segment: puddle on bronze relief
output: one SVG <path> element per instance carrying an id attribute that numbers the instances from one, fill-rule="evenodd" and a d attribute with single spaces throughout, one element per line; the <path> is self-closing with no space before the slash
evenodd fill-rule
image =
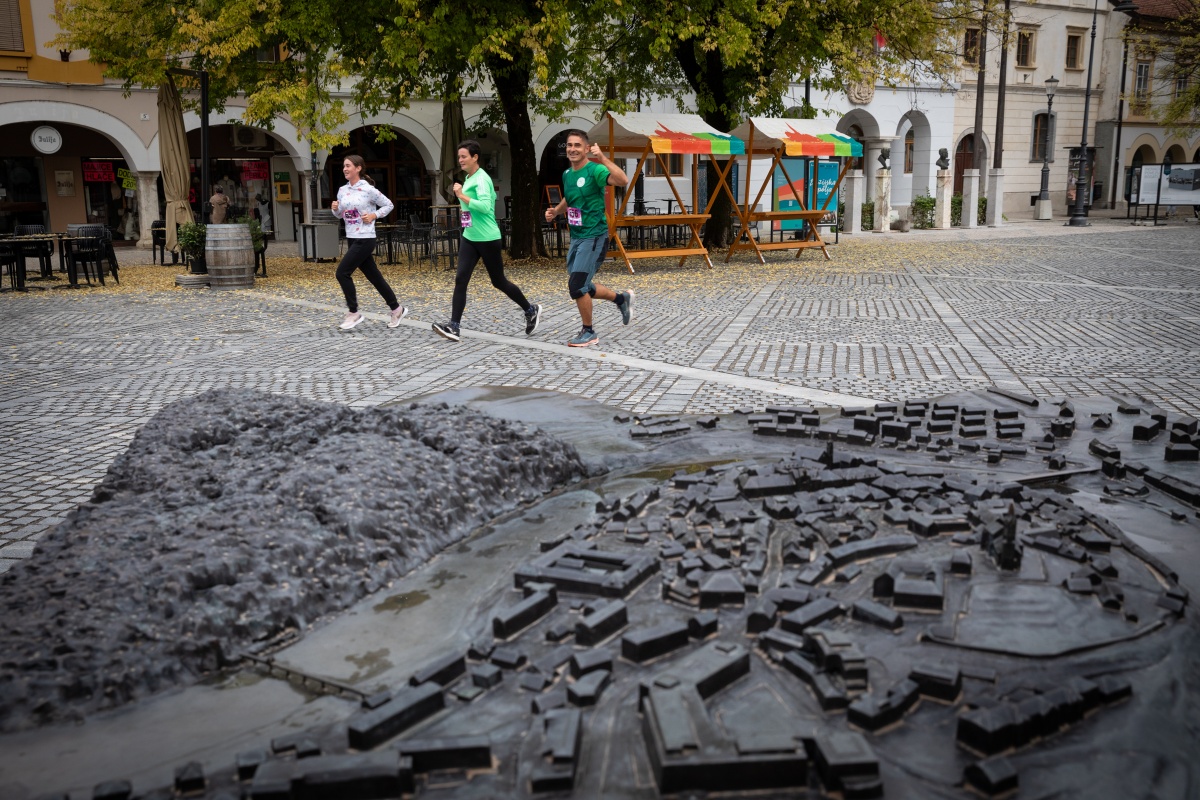
<path id="1" fill-rule="evenodd" d="M 345 660 L 358 668 L 350 677 L 348 682 L 355 684 L 368 680 L 385 672 L 393 666 L 392 662 L 386 657 L 391 654 L 387 647 L 367 652 L 360 655 L 349 654 L 345 656 Z"/>
<path id="2" fill-rule="evenodd" d="M 463 575 L 446 569 L 440 569 L 429 577 L 430 586 L 434 590 L 440 589 L 448 582 L 463 578 Z"/>
<path id="3" fill-rule="evenodd" d="M 429 593 L 421 590 L 417 590 L 399 594 L 392 595 L 372 607 L 376 613 L 398 613 L 404 610 L 420 605 L 430 599 Z"/>
<path id="4" fill-rule="evenodd" d="M 624 477 L 632 479 L 642 479 L 657 482 L 666 481 L 681 471 L 687 474 L 694 474 L 706 471 L 707 469 L 740 462 L 743 459 L 720 459 L 682 463 L 664 466 L 628 474 Z"/>

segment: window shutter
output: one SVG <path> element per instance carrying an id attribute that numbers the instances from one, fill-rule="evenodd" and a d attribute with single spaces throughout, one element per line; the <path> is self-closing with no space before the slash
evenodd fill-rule
<path id="1" fill-rule="evenodd" d="M 22 24 L 20 4 L 21 0 L 0 0 L 0 51 L 6 51 L 25 52 L 25 47 Z"/>

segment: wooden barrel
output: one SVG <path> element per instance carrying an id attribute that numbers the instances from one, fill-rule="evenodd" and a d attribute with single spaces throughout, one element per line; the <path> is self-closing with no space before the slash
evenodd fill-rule
<path id="1" fill-rule="evenodd" d="M 206 230 L 205 255 L 210 289 L 231 289 L 252 288 L 254 284 L 254 254 L 249 224 L 209 224 Z"/>

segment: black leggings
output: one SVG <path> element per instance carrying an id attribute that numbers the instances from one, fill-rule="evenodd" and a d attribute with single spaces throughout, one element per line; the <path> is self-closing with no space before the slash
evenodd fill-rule
<path id="1" fill-rule="evenodd" d="M 343 292 L 349 312 L 355 314 L 358 310 L 356 287 L 352 276 L 355 269 L 360 269 L 369 282 L 374 286 L 391 310 L 398 308 L 399 303 L 394 292 L 381 273 L 373 258 L 376 242 L 376 238 L 347 238 L 347 250 L 337 269 L 336 278 Z"/>
<path id="2" fill-rule="evenodd" d="M 478 261 L 482 258 L 493 286 L 505 294 L 525 311 L 530 305 L 520 288 L 509 281 L 505 275 L 501 253 L 501 240 L 478 242 L 468 240 L 463 237 L 460 241 L 456 279 L 452 302 L 452 322 L 460 323 L 466 304 L 467 288 Z"/>

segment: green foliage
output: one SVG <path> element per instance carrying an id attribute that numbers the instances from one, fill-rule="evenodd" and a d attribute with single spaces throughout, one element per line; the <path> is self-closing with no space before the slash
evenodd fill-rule
<path id="1" fill-rule="evenodd" d="M 934 216 L 936 208 L 936 199 L 928 195 L 928 192 L 913 198 L 910 209 L 912 222 L 914 227 L 920 229 L 932 228 L 934 224 Z"/>
<path id="2" fill-rule="evenodd" d="M 265 239 L 261 225 L 261 223 L 258 219 L 248 216 L 242 216 L 233 221 L 237 224 L 248 224 L 250 230 L 254 252 L 260 252 L 263 248 L 265 243 Z"/>
<path id="3" fill-rule="evenodd" d="M 198 223 L 186 223 L 178 227 L 178 243 L 183 253 L 192 258 L 202 258 L 205 252 L 206 238 L 206 225 Z"/>
<path id="4" fill-rule="evenodd" d="M 1175 135 L 1190 139 L 1200 125 L 1200 3 L 1195 0 L 1180 0 L 1166 7 L 1178 17 L 1164 24 L 1160 19 L 1147 20 L 1145 24 L 1130 24 L 1128 32 L 1131 57 L 1153 61 L 1156 78 L 1151 88 L 1151 97 L 1139 103 L 1136 98 L 1129 98 L 1132 105 L 1148 106 L 1140 112 L 1151 115 Z"/>
<path id="5" fill-rule="evenodd" d="M 345 76 L 339 63 L 331 58 L 340 21 L 336 5 L 292 0 L 190 0 L 184 3 L 147 3 L 142 0 L 61 0 L 54 15 L 61 32 L 50 45 L 62 49 L 89 50 L 91 60 L 104 63 L 107 77 L 123 81 L 127 94 L 134 85 L 154 89 L 165 81 L 169 68 L 184 68 L 208 72 L 210 105 L 215 114 L 222 114 L 225 100 L 243 93 L 248 105 L 242 120 L 271 129 L 276 118 L 286 113 L 304 138 L 311 138 L 317 147 L 330 147 L 346 136 L 340 129 L 347 119 L 342 102 L 330 93 Z M 176 75 L 186 107 L 199 108 L 198 77 Z M 259 60 L 262 52 L 275 52 L 276 60 Z"/>
<path id="6" fill-rule="evenodd" d="M 861 230 L 870 231 L 874 229 L 874 201 L 866 201 L 861 204 Z"/>
<path id="7" fill-rule="evenodd" d="M 951 226 L 962 226 L 962 210 L 963 198 L 961 194 L 957 194 L 951 197 Z M 982 224 L 986 218 L 987 202 L 987 196 L 980 196 L 977 202 L 977 224 Z"/>

